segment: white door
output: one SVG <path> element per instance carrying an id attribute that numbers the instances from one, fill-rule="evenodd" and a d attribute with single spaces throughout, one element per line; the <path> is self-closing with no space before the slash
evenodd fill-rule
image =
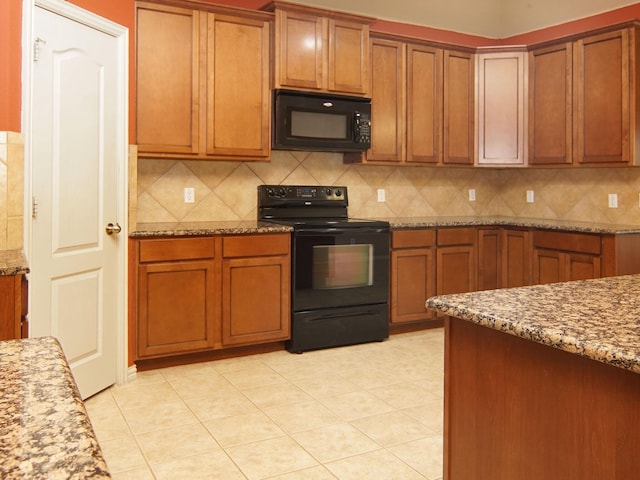
<path id="1" fill-rule="evenodd" d="M 31 192 L 37 204 L 37 212 L 32 215 L 30 269 L 30 337 L 53 335 L 60 340 L 83 399 L 117 382 L 119 357 L 118 330 L 124 323 L 123 299 L 126 293 L 125 270 L 126 231 L 107 233 L 107 224 L 125 226 L 126 198 L 121 183 L 126 177 L 122 170 L 126 164 L 126 149 L 123 145 L 126 105 L 120 43 L 122 39 L 36 5 L 33 14 L 33 37 L 37 52 L 33 57 L 30 142 L 31 158 Z"/>

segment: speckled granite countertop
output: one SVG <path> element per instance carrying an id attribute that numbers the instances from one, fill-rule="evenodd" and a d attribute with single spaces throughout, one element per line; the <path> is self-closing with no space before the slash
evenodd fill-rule
<path id="1" fill-rule="evenodd" d="M 432 297 L 427 300 L 426 306 L 446 315 L 470 321 L 497 330 L 631 371 L 640 373 L 640 274 L 590 280 L 569 282 Z"/>
<path id="2" fill-rule="evenodd" d="M 409 228 L 459 227 L 468 226 L 503 226 L 529 228 L 535 228 L 590 233 L 607 234 L 640 233 L 640 225 L 621 225 L 559 220 L 548 220 L 544 219 L 492 216 L 446 217 L 440 216 L 436 217 L 422 217 L 388 218 L 381 219 L 389 222 L 392 229 Z"/>
<path id="3" fill-rule="evenodd" d="M 4 250 L 0 252 L 0 275 L 7 276 L 12 275 L 25 274 L 29 272 L 29 270 L 23 250 Z"/>
<path id="4" fill-rule="evenodd" d="M 108 471 L 89 419 L 64 355 L 57 340 L 51 337 L 0 342 L 0 470 L 0 478 L 38 480 L 101 479 L 110 478 Z"/>
<path id="5" fill-rule="evenodd" d="M 222 234 L 238 234 L 292 232 L 292 228 L 288 226 L 271 223 L 254 221 L 213 221 L 211 222 L 171 223 L 139 223 L 134 231 L 130 232 L 129 237 L 134 238 L 146 238 L 172 236 L 202 236 Z"/>

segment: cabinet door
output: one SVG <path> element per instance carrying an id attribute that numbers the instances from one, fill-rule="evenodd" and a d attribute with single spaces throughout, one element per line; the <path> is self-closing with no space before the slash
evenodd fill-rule
<path id="1" fill-rule="evenodd" d="M 437 247 L 437 262 L 436 266 L 437 276 L 437 295 L 460 293 L 476 291 L 476 259 L 475 246 L 452 246 L 450 247 Z"/>
<path id="2" fill-rule="evenodd" d="M 372 116 L 372 140 L 371 147 L 366 154 L 367 161 L 399 162 L 404 159 L 405 143 L 405 43 L 378 39 L 373 39 L 371 43 L 371 86 L 372 100 L 371 104 Z"/>
<path id="3" fill-rule="evenodd" d="M 483 290 L 500 288 L 501 282 L 502 256 L 501 251 L 502 247 L 501 236 L 502 230 L 498 228 L 478 229 L 478 290 Z"/>
<path id="4" fill-rule="evenodd" d="M 522 230 L 507 230 L 502 230 L 501 246 L 502 254 L 501 269 L 502 267 L 501 275 L 500 288 L 506 288 L 526 286 L 531 284 L 531 265 L 532 251 L 529 232 Z"/>
<path id="5" fill-rule="evenodd" d="M 263 21 L 212 14 L 208 14 L 207 55 L 207 133 L 206 154 L 252 159 L 268 160 L 270 149 L 270 131 L 269 42 L 269 23 Z"/>
<path id="6" fill-rule="evenodd" d="M 533 284 L 544 284 L 560 282 L 565 280 L 565 264 L 566 258 L 564 253 L 555 250 L 535 249 L 534 254 Z"/>
<path id="7" fill-rule="evenodd" d="M 202 48 L 199 23 L 201 15 L 197 11 L 138 2 L 137 7 L 136 48 L 137 52 L 136 65 L 136 87 L 137 143 L 139 152 L 151 152 L 185 154 L 196 154 L 199 150 L 199 126 L 198 109 L 201 82 L 200 73 L 200 52 Z"/>
<path id="8" fill-rule="evenodd" d="M 572 43 L 564 43 L 556 46 L 536 50 L 529 52 L 529 156 L 528 161 L 530 165 L 561 165 L 572 164 Z"/>
<path id="9" fill-rule="evenodd" d="M 223 345 L 235 345 L 284 340 L 290 338 L 290 261 L 288 255 L 245 258 L 231 258 L 223 260 L 222 341 Z"/>
<path id="10" fill-rule="evenodd" d="M 21 323 L 23 304 L 22 296 L 23 292 L 22 285 L 23 275 L 12 275 L 4 276 L 0 275 L 0 340 L 8 340 L 21 338 Z"/>
<path id="11" fill-rule="evenodd" d="M 419 249 L 412 249 L 391 251 L 391 323 L 398 323 L 429 319 L 434 317 L 434 313 L 425 309 L 425 302 L 428 297 L 435 295 L 435 273 L 433 249 L 423 248 Z"/>
<path id="12" fill-rule="evenodd" d="M 601 277 L 601 261 L 599 256 L 585 254 L 567 253 L 565 263 L 565 281 L 593 279 Z"/>
<path id="13" fill-rule="evenodd" d="M 369 26 L 357 23 L 329 18 L 328 23 L 328 90 L 342 93 L 361 94 L 369 94 Z"/>
<path id="14" fill-rule="evenodd" d="M 318 90 L 324 88 L 323 61 L 323 45 L 324 19 L 315 15 L 292 11 L 276 10 L 275 62 L 276 66 L 275 88 L 294 87 Z"/>
<path id="15" fill-rule="evenodd" d="M 407 49 L 407 152 L 406 162 L 414 163 L 436 163 L 440 161 L 442 148 L 442 61 L 443 55 L 442 50 L 428 47 L 408 44 Z"/>
<path id="16" fill-rule="evenodd" d="M 524 130 L 525 110 L 524 94 L 525 90 L 525 53 L 490 53 L 478 55 L 478 93 L 478 165 L 504 165 L 525 166 Z"/>
<path id="17" fill-rule="evenodd" d="M 574 148 L 575 162 L 582 165 L 605 164 L 628 164 L 630 159 L 630 91 L 629 50 L 629 30 L 623 30 L 581 39 L 574 43 L 574 129 Z"/>
<path id="18" fill-rule="evenodd" d="M 138 295 L 137 354 L 138 358 L 154 357 L 198 351 L 214 347 L 214 329 L 215 309 L 214 266 L 213 261 L 202 260 L 144 264 L 138 266 Z"/>
<path id="19" fill-rule="evenodd" d="M 444 50 L 443 58 L 444 69 L 443 106 L 443 164 L 462 165 L 474 165 L 475 111 L 475 67 L 474 54 Z"/>

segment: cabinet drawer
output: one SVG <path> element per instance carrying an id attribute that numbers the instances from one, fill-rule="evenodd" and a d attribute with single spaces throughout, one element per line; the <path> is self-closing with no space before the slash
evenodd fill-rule
<path id="1" fill-rule="evenodd" d="M 601 252 L 601 238 L 599 235 L 550 231 L 535 231 L 533 237 L 533 243 L 535 248 L 541 248 L 557 250 L 593 254 L 598 256 Z"/>
<path id="2" fill-rule="evenodd" d="M 391 245 L 393 249 L 406 248 L 430 247 L 435 245 L 435 230 L 431 229 L 416 229 L 414 230 L 395 230 L 391 232 Z"/>
<path id="3" fill-rule="evenodd" d="M 141 240 L 139 248 L 139 260 L 141 263 L 174 260 L 188 260 L 208 258 L 213 258 L 215 250 L 214 245 L 214 238 L 210 237 L 201 237 L 197 238 L 161 239 Z"/>
<path id="4" fill-rule="evenodd" d="M 257 256 L 266 255 L 288 255 L 290 250 L 290 242 L 291 238 L 289 234 L 263 234 L 259 235 L 239 236 L 223 237 L 223 255 L 225 258 L 232 257 Z"/>
<path id="5" fill-rule="evenodd" d="M 437 229 L 437 246 L 462 245 L 473 245 L 475 241 L 477 229 L 473 228 L 446 228 L 446 229 Z"/>

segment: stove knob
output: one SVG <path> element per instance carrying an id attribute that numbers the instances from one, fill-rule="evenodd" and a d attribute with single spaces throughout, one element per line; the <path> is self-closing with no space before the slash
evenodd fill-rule
<path id="1" fill-rule="evenodd" d="M 278 194 L 280 197 L 284 197 L 286 195 L 286 191 L 284 187 L 282 187 L 278 189 Z"/>
<path id="2" fill-rule="evenodd" d="M 332 189 L 330 188 L 326 188 L 325 192 L 327 197 L 330 197 L 332 194 Z"/>
<path id="3" fill-rule="evenodd" d="M 338 190 L 335 190 L 335 195 L 338 197 L 342 196 L 342 191 L 340 189 L 336 189 Z"/>

